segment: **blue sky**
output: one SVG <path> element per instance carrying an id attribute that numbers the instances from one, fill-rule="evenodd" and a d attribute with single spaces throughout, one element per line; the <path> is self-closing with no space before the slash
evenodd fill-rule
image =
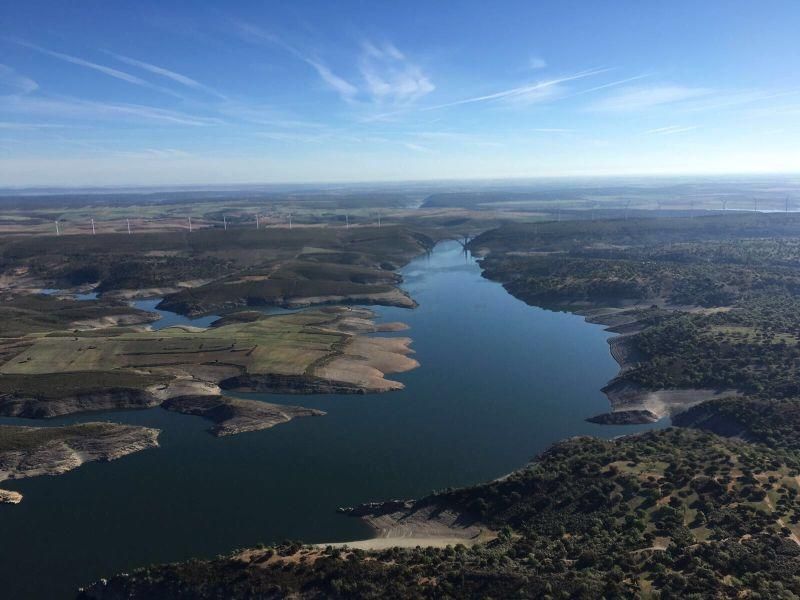
<path id="1" fill-rule="evenodd" d="M 610 1 L 410 2 L 309 2 L 93 1 L 72 2 L 0 0 L 0 185 L 80 185 L 348 181 L 676 173 L 800 172 L 800 3 L 795 0 L 675 2 Z"/>

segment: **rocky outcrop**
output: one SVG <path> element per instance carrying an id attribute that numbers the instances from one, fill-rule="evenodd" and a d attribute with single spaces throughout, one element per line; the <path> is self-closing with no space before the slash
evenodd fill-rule
<path id="1" fill-rule="evenodd" d="M 0 504 L 6 503 L 9 504 L 19 504 L 22 500 L 23 496 L 19 492 L 4 490 L 0 489 Z"/>
<path id="2" fill-rule="evenodd" d="M 363 387 L 353 383 L 335 381 L 305 374 L 298 375 L 276 374 L 247 374 L 229 378 L 221 381 L 219 385 L 221 389 L 225 390 L 282 394 L 363 394 L 367 392 Z"/>
<path id="3" fill-rule="evenodd" d="M 61 427 L 34 427 L 0 426 L 0 481 L 46 475 L 56 475 L 72 470 L 89 461 L 111 461 L 135 452 L 158 446 L 159 430 L 145 427 L 110 423 L 86 423 Z"/>
<path id="4" fill-rule="evenodd" d="M 660 418 L 657 414 L 647 409 L 635 409 L 631 410 L 622 410 L 614 412 L 605 413 L 588 418 L 587 421 L 598 424 L 611 425 L 624 425 L 645 424 L 657 422 Z"/>
<path id="5" fill-rule="evenodd" d="M 191 395 L 172 398 L 163 403 L 162 407 L 171 411 L 203 417 L 216 423 L 209 431 L 217 437 L 252 431 L 263 430 L 299 417 L 325 415 L 323 411 L 301 407 L 280 405 L 254 400 L 235 399 L 217 395 Z"/>
<path id="6" fill-rule="evenodd" d="M 0 416 L 30 418 L 49 418 L 69 414 L 92 411 L 150 408 L 158 405 L 161 401 L 149 391 L 132 388 L 110 388 L 108 389 L 82 392 L 60 398 L 43 398 L 14 394 L 8 394 L 0 395 Z"/>

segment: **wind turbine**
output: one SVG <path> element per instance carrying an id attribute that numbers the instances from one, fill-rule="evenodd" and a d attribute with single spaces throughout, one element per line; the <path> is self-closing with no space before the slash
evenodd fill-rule
<path id="1" fill-rule="evenodd" d="M 224 230 L 227 231 L 227 222 L 226 217 L 224 214 L 223 216 Z"/>
<path id="2" fill-rule="evenodd" d="M 131 230 L 130 221 L 127 217 L 126 219 L 127 227 L 127 231 L 129 235 L 131 234 Z"/>
<path id="3" fill-rule="evenodd" d="M 292 228 L 292 215 L 293 214 L 289 213 L 288 218 L 289 230 L 293 229 Z"/>
<path id="4" fill-rule="evenodd" d="M 56 232 L 57 236 L 60 235 L 59 222 L 58 220 L 55 220 L 55 224 Z"/>
<path id="5" fill-rule="evenodd" d="M 259 215 L 257 214 L 255 216 L 256 228 L 258 231 L 259 227 Z"/>
<path id="6" fill-rule="evenodd" d="M 755 197 L 753 198 L 754 204 L 754 212 L 758 212 L 758 201 L 757 197 Z"/>
<path id="7" fill-rule="evenodd" d="M 345 218 L 346 216 L 346 227 L 348 230 L 350 225 L 349 222 L 349 214 L 346 213 Z"/>
<path id="8" fill-rule="evenodd" d="M 188 227 L 190 234 L 192 231 L 192 225 L 191 216 L 189 216 L 188 219 Z"/>
<path id="9" fill-rule="evenodd" d="M 91 218 L 91 224 L 92 234 L 95 235 L 96 233 L 95 226 L 95 222 L 93 218 Z"/>
<path id="10" fill-rule="evenodd" d="M 727 211 L 727 209 L 728 199 L 723 199 L 722 202 L 722 207 L 723 211 Z"/>

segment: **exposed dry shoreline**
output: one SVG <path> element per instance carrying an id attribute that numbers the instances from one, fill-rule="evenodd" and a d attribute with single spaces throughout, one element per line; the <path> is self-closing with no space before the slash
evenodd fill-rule
<path id="1" fill-rule="evenodd" d="M 339 512 L 360 518 L 364 522 L 374 531 L 374 537 L 362 540 L 316 545 L 322 547 L 327 546 L 355 548 L 366 550 L 379 550 L 391 547 L 443 547 L 450 545 L 462 544 L 468 546 L 488 541 L 495 538 L 497 534 L 471 515 L 461 514 L 433 503 L 426 503 L 410 500 L 395 500 L 383 502 L 365 504 L 352 508 L 339 509 Z"/>
<path id="2" fill-rule="evenodd" d="M 601 424 L 641 424 L 657 422 L 663 418 L 681 413 L 700 403 L 718 398 L 739 395 L 737 390 L 720 390 L 693 388 L 650 390 L 625 379 L 624 374 L 636 365 L 641 358 L 630 342 L 631 337 L 642 329 L 640 322 L 631 312 L 630 308 L 611 309 L 607 308 L 575 311 L 588 322 L 606 326 L 606 331 L 619 334 L 608 339 L 611 354 L 620 367 L 618 374 L 602 389 L 611 404 L 611 411 L 591 417 L 588 421 Z"/>
<path id="3" fill-rule="evenodd" d="M 112 346 L 120 338 L 111 333 L 85 337 L 69 336 L 46 338 L 47 360 L 31 361 L 32 344 L 24 346 L 22 359 L 18 349 L 4 365 L 5 388 L 0 395 L 0 417 L 49 418 L 90 411 L 144 409 L 160 406 L 164 409 L 204 418 L 212 422 L 209 432 L 218 437 L 267 429 L 295 418 L 325 415 L 321 410 L 225 396 L 223 390 L 277 393 L 377 393 L 401 389 L 404 385 L 385 376 L 418 367 L 408 337 L 374 337 L 367 334 L 383 331 L 400 331 L 406 327 L 401 323 L 375 324 L 373 312 L 362 308 L 332 307 L 265 318 L 263 314 L 228 316 L 213 328 L 164 332 L 143 331 L 116 334 L 131 345 Z M 0 426 L 0 480 L 62 473 L 91 460 L 111 460 L 157 444 L 158 430 L 120 425 L 89 423 L 75 426 L 47 428 Z M 109 371 L 75 370 L 65 369 L 59 361 L 80 360 L 87 352 L 97 350 L 100 358 L 113 355 L 121 362 Z M 15 503 L 22 500 L 18 493 L 2 490 L 0 502 Z M 112 344 L 106 352 L 99 351 L 104 343 Z M 105 363 L 86 363 L 90 369 Z M 226 326 L 231 334 L 220 336 Z"/>
<path id="4" fill-rule="evenodd" d="M 49 428 L 5 426 L 4 438 L 13 437 L 15 443 L 7 443 L 8 448 L 0 452 L 0 481 L 47 475 L 56 475 L 64 473 L 91 461 L 111 461 L 133 453 L 158 446 L 159 429 L 112 423 L 86 423 L 81 425 Z M 0 490 L 0 502 L 18 503 L 23 498 L 19 493 Z"/>

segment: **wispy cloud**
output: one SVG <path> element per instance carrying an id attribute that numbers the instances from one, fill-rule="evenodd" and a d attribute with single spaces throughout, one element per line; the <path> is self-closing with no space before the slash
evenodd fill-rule
<path id="1" fill-rule="evenodd" d="M 31 49 L 48 56 L 73 64 L 94 70 L 115 78 L 125 81 L 132 84 L 145 86 L 149 83 L 137 76 L 106 66 L 102 65 L 67 54 L 50 50 L 40 46 L 21 40 L 12 40 L 19 45 Z"/>
<path id="2" fill-rule="evenodd" d="M 407 142 L 402 145 L 411 151 L 422 153 L 431 153 L 434 151 L 430 148 L 419 144 Z"/>
<path id="3" fill-rule="evenodd" d="M 415 109 L 420 112 L 436 111 L 448 108 L 465 105 L 488 102 L 501 102 L 512 105 L 527 105 L 532 103 L 549 101 L 566 96 L 566 90 L 562 84 L 572 81 L 594 76 L 613 70 L 609 68 L 600 68 L 581 71 L 570 75 L 516 87 L 489 94 L 470 97 L 445 103 L 422 107 Z M 412 109 L 406 107 L 397 110 L 370 115 L 364 118 L 362 122 L 389 121 L 400 115 L 408 114 Z"/>
<path id="4" fill-rule="evenodd" d="M 423 108 L 419 110 L 428 111 L 468 104 L 500 100 L 531 99 L 540 98 L 548 95 L 548 90 L 563 83 L 597 75 L 612 70 L 607 68 L 581 71 L 571 75 L 516 87 L 489 94 L 467 98 Z"/>
<path id="5" fill-rule="evenodd" d="M 332 89 L 338 93 L 343 100 L 349 101 L 353 100 L 358 93 L 358 88 L 343 78 L 334 73 L 331 69 L 321 62 L 310 58 L 304 58 L 304 60 L 315 69 L 322 80 Z"/>
<path id="6" fill-rule="evenodd" d="M 500 102 L 508 105 L 517 107 L 549 102 L 565 97 L 568 92 L 568 87 L 560 83 L 538 87 L 534 87 L 522 93 L 510 95 L 501 99 Z"/>
<path id="7" fill-rule="evenodd" d="M 220 114 L 235 120 L 282 129 L 287 128 L 311 130 L 316 130 L 326 128 L 326 124 L 316 121 L 304 119 L 291 112 L 268 105 L 229 100 L 217 106 L 217 110 Z"/>
<path id="8" fill-rule="evenodd" d="M 778 91 L 770 90 L 744 90 L 724 92 L 701 98 L 686 103 L 683 107 L 688 111 L 719 110 L 731 108 L 738 108 L 747 105 L 766 103 L 776 99 L 800 95 L 800 90 L 795 89 L 793 90 Z"/>
<path id="9" fill-rule="evenodd" d="M 443 131 L 415 131 L 407 134 L 410 138 L 424 141 L 430 143 L 447 143 L 463 145 L 468 145 L 492 147 L 500 147 L 504 145 L 492 139 L 488 139 L 485 135 L 461 132 Z"/>
<path id="10" fill-rule="evenodd" d="M 317 144 L 332 138 L 327 132 L 316 133 L 289 131 L 259 131 L 254 134 L 259 138 L 282 142 L 297 143 L 308 143 Z"/>
<path id="11" fill-rule="evenodd" d="M 66 127 L 66 125 L 59 124 L 43 123 L 12 122 L 6 121 L 0 121 L 0 130 L 34 130 L 57 129 Z"/>
<path id="12" fill-rule="evenodd" d="M 569 95 L 569 98 L 596 92 L 602 90 L 620 86 L 621 85 L 649 77 L 649 75 L 644 74 L 614 81 L 608 83 L 577 91 Z"/>
<path id="13" fill-rule="evenodd" d="M 192 89 L 208 93 L 222 99 L 226 98 L 224 95 L 192 78 L 160 66 L 110 52 L 106 52 L 111 56 L 120 61 L 131 66 L 136 67 L 166 78 Z"/>
<path id="14" fill-rule="evenodd" d="M 219 118 L 198 116 L 176 111 L 136 104 L 120 103 L 109 103 L 66 98 L 6 97 L 0 97 L 0 110 L 18 114 L 45 116 L 49 117 L 94 120 L 99 119 L 113 119 L 126 118 L 138 121 L 152 121 L 177 125 L 198 126 L 218 125 L 224 122 Z"/>
<path id="15" fill-rule="evenodd" d="M 15 39 L 9 39 L 11 42 L 59 60 L 99 72 L 111 77 L 131 84 L 149 88 L 167 94 L 180 97 L 180 95 L 173 91 L 153 84 L 141 78 L 129 73 L 104 65 L 93 62 L 71 55 L 51 50 L 23 40 Z"/>
<path id="16" fill-rule="evenodd" d="M 655 85 L 644 87 L 629 87 L 599 100 L 590 105 L 590 110 L 609 112 L 629 112 L 645 110 L 658 107 L 680 103 L 710 95 L 712 90 L 705 88 L 698 88 L 675 85 Z"/>
<path id="17" fill-rule="evenodd" d="M 532 70 L 537 70 L 542 69 L 547 67 L 547 62 L 542 58 L 538 56 L 531 56 L 528 61 L 528 68 Z"/>
<path id="18" fill-rule="evenodd" d="M 114 152 L 115 155 L 127 158 L 146 159 L 173 159 L 192 158 L 192 154 L 182 150 L 171 148 L 145 148 L 145 149 L 134 151 Z"/>
<path id="19" fill-rule="evenodd" d="M 778 117 L 782 118 L 787 117 L 793 117 L 800 114 L 800 104 L 783 104 L 785 105 L 773 106 L 766 108 L 763 107 L 750 109 L 747 112 L 748 115 L 759 118 L 764 117 Z M 798 120 L 790 120 L 785 122 L 794 126 L 800 123 Z"/>
<path id="20" fill-rule="evenodd" d="M 325 84 L 339 95 L 341 99 L 349 103 L 355 103 L 368 100 L 374 103 L 408 104 L 433 91 L 435 86 L 419 66 L 413 63 L 392 42 L 376 43 L 368 40 L 362 41 L 360 58 L 353 60 L 357 62 L 360 79 L 355 77 L 345 77 L 334 71 L 323 59 L 288 42 L 278 36 L 251 24 L 233 21 L 239 35 L 249 42 L 266 43 L 279 47 L 311 67 Z"/>
<path id="21" fill-rule="evenodd" d="M 35 81 L 19 74 L 12 68 L 4 64 L 0 64 L 0 93 L 5 92 L 9 92 L 15 94 L 27 94 L 37 90 L 39 87 Z"/>
<path id="22" fill-rule="evenodd" d="M 386 101 L 401 104 L 406 104 L 414 101 L 432 92 L 436 88 L 429 78 L 419 66 L 409 61 L 403 53 L 395 46 L 389 42 L 379 45 L 367 40 L 362 43 L 363 52 L 360 62 L 360 71 L 364 81 L 366 90 L 373 100 L 381 103 Z"/>
<path id="23" fill-rule="evenodd" d="M 286 42 L 282 38 L 251 24 L 234 20 L 233 24 L 241 38 L 252 43 L 267 43 L 278 46 L 312 67 L 327 86 L 338 93 L 343 100 L 351 102 L 358 93 L 358 88 L 347 80 L 335 73 L 322 61 Z"/>
<path id="24" fill-rule="evenodd" d="M 695 130 L 699 128 L 698 126 L 687 126 L 674 125 L 670 126 L 662 127 L 645 131 L 644 133 L 647 135 L 669 135 L 681 133 L 690 131 Z"/>

